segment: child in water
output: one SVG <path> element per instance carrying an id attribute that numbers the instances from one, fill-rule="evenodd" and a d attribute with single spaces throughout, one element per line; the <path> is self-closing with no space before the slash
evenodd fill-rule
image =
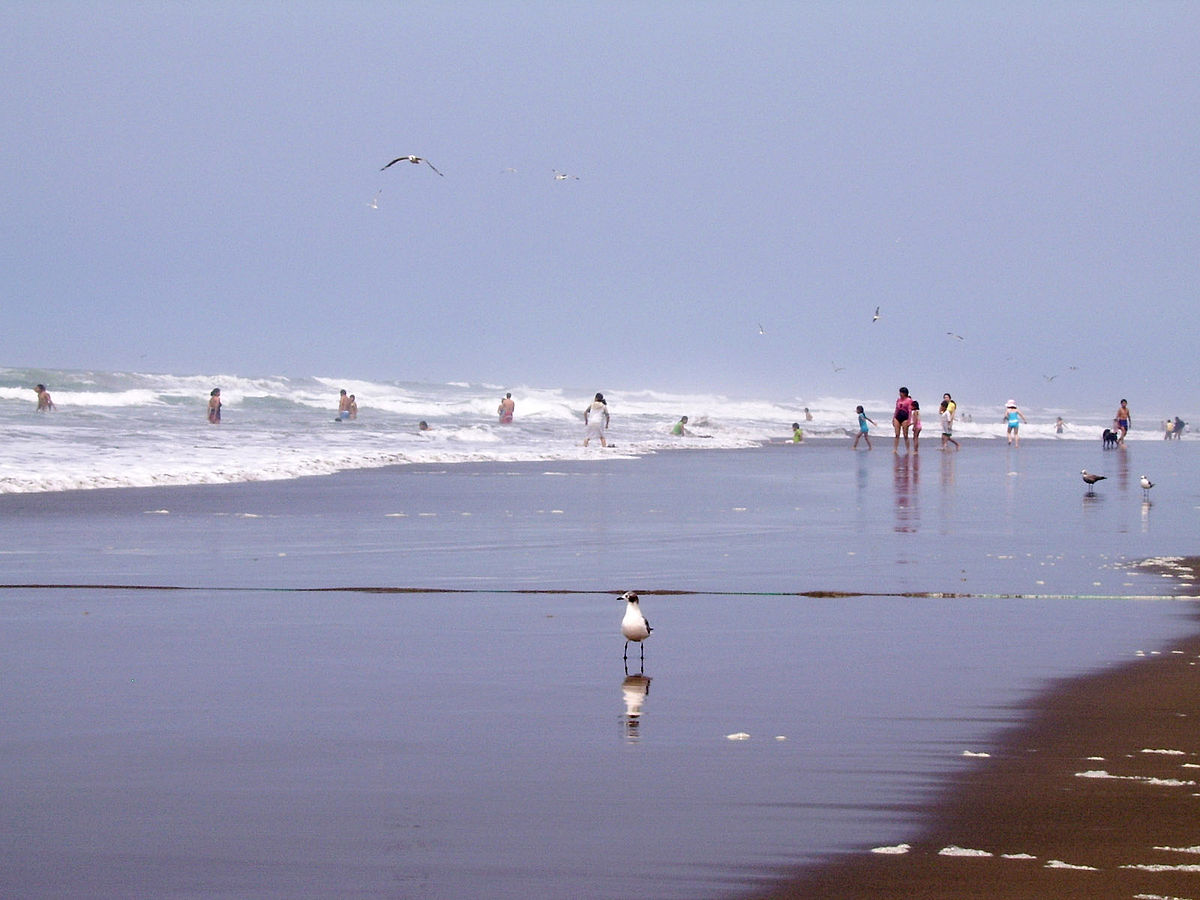
<path id="1" fill-rule="evenodd" d="M 799 443 L 803 441 L 803 432 L 798 422 L 792 423 L 793 435 L 792 439 L 793 443 Z"/>
<path id="2" fill-rule="evenodd" d="M 913 451 L 919 450 L 919 436 L 922 428 L 919 402 L 914 400 L 911 405 L 910 416 Z"/>
<path id="3" fill-rule="evenodd" d="M 867 417 L 863 406 L 859 404 L 856 408 L 858 419 L 859 432 L 856 436 L 852 449 L 856 449 L 860 439 L 864 439 L 866 443 L 868 450 L 873 449 L 869 437 L 869 432 L 868 423 L 877 427 L 877 423 Z"/>
<path id="4" fill-rule="evenodd" d="M 946 450 L 948 442 L 954 444 L 956 450 L 960 448 L 959 443 L 952 437 L 953 429 L 953 417 L 949 407 L 950 401 L 944 399 L 941 403 L 939 409 L 942 431 L 942 442 L 941 449 Z"/>
<path id="5" fill-rule="evenodd" d="M 1008 444 L 1019 448 L 1019 428 L 1021 423 L 1027 423 L 1026 419 L 1018 407 L 1014 400 L 1009 400 L 1006 406 L 1005 415 L 1003 420 L 1006 424 Z"/>

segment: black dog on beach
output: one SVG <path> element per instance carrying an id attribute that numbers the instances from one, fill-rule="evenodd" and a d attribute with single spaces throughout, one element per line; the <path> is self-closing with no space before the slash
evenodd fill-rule
<path id="1" fill-rule="evenodd" d="M 1102 437 L 1102 445 L 1104 449 L 1113 448 L 1117 446 L 1119 437 L 1118 433 L 1111 429 L 1106 428 L 1103 432 Z"/>

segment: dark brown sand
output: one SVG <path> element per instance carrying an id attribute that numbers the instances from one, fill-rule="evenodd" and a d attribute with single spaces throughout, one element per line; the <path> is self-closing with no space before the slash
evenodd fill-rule
<path id="1" fill-rule="evenodd" d="M 951 785 L 932 812 L 930 828 L 910 842 L 908 852 L 850 854 L 799 873 L 760 897 L 770 898 L 1054 898 L 1200 898 L 1200 634 L 1116 669 L 1056 685 L 1030 704 L 1030 722 L 1001 738 L 999 748 Z M 991 855 L 950 855 L 954 848 Z M 1200 567 L 1200 558 L 1186 560 L 1194 572 Z"/>

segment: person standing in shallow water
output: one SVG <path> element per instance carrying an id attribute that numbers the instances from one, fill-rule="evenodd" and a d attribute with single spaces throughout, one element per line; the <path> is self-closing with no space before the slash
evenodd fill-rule
<path id="1" fill-rule="evenodd" d="M 960 448 L 959 443 L 952 437 L 953 429 L 953 413 L 950 409 L 950 405 L 953 401 L 949 399 L 948 393 L 941 403 L 939 409 L 942 431 L 942 440 L 941 449 L 946 451 L 948 444 L 952 443 L 956 450 Z"/>
<path id="2" fill-rule="evenodd" d="M 210 424 L 220 424 L 221 420 L 221 400 L 219 388 L 214 388 L 210 393 L 210 398 L 207 409 L 207 416 Z"/>
<path id="3" fill-rule="evenodd" d="M 1006 406 L 1006 410 L 1004 420 L 1006 424 L 1008 443 L 1015 447 L 1019 447 L 1019 428 L 1021 423 L 1027 423 L 1026 419 L 1017 406 L 1014 400 L 1009 400 Z"/>
<path id="4" fill-rule="evenodd" d="M 602 393 L 598 392 L 590 406 L 584 411 L 585 435 L 583 446 L 587 447 L 591 438 L 598 438 L 603 447 L 607 447 L 605 435 L 605 430 L 609 425 L 610 419 L 606 401 Z"/>
<path id="5" fill-rule="evenodd" d="M 47 412 L 55 409 L 55 405 L 52 400 L 50 395 L 44 384 L 38 383 L 34 389 L 37 395 L 37 412 Z"/>
<path id="6" fill-rule="evenodd" d="M 497 410 L 500 424 L 512 424 L 513 418 L 515 407 L 515 401 L 513 401 L 511 393 L 509 391 L 501 401 Z"/>
<path id="7" fill-rule="evenodd" d="M 856 409 L 859 431 L 855 438 L 852 449 L 856 449 L 860 439 L 864 439 L 868 450 L 872 449 L 871 443 L 869 437 L 869 428 L 868 423 L 871 425 L 878 425 L 873 420 L 866 416 L 864 407 L 860 404 Z"/>
<path id="8" fill-rule="evenodd" d="M 1123 443 L 1125 436 L 1131 425 L 1131 414 L 1126 399 L 1122 399 L 1118 409 L 1114 417 L 1115 430 L 1119 432 L 1119 436 L 1118 441 Z"/>
<path id="9" fill-rule="evenodd" d="M 910 430 L 911 424 L 910 419 L 913 401 L 907 388 L 902 386 L 899 390 L 899 395 L 896 403 L 893 420 L 894 434 L 894 451 L 898 451 L 901 434 L 903 434 L 906 451 L 910 443 Z"/>

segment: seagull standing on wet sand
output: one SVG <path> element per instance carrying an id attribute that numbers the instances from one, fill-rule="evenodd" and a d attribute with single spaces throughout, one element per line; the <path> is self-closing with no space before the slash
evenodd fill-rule
<path id="1" fill-rule="evenodd" d="M 1144 474 L 1140 476 L 1140 484 L 1144 492 L 1144 499 L 1148 499 L 1150 489 L 1154 487 L 1154 482 L 1148 479 Z"/>
<path id="2" fill-rule="evenodd" d="M 1081 469 L 1081 475 L 1082 479 L 1089 487 L 1089 493 L 1095 493 L 1091 489 L 1098 481 L 1106 479 L 1106 476 L 1089 473 L 1086 469 Z"/>
<path id="3" fill-rule="evenodd" d="M 398 162 L 407 161 L 413 164 L 419 164 L 423 162 L 431 168 L 436 173 L 442 176 L 443 174 L 426 159 L 413 155 L 401 156 L 394 159 L 381 168 L 380 172 L 385 170 Z"/>
<path id="4" fill-rule="evenodd" d="M 620 597 L 628 603 L 621 624 L 621 631 L 626 640 L 623 658 L 627 660 L 628 643 L 632 641 L 642 644 L 641 655 L 644 662 L 644 646 L 643 641 L 650 635 L 652 628 L 640 608 L 638 595 L 632 591 L 627 591 Z"/>

